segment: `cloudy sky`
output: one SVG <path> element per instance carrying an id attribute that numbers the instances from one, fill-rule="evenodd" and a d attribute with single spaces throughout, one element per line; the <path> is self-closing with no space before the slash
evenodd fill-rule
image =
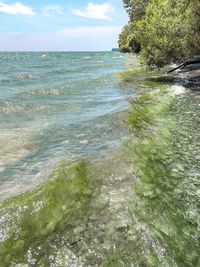
<path id="1" fill-rule="evenodd" d="M 109 50 L 113 47 L 117 46 L 118 35 L 123 25 L 127 24 L 127 16 L 123 8 L 122 0 L 95 0 L 91 1 L 83 0 L 33 0 L 35 1 L 23 0 L 18 1 L 10 0 L 0 0 L 0 51 L 23 51 L 25 50 L 32 51 L 98 51 Z"/>

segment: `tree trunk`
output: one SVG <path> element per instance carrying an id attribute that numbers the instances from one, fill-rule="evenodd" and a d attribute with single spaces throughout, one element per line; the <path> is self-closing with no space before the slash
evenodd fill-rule
<path id="1" fill-rule="evenodd" d="M 168 73 L 170 73 L 178 69 L 184 69 L 186 66 L 196 64 L 200 64 L 200 58 L 196 59 L 188 61 L 185 62 L 173 69 L 167 72 Z"/>

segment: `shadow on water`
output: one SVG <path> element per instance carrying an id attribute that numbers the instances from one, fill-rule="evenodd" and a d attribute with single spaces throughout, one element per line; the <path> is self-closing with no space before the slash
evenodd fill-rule
<path id="1" fill-rule="evenodd" d="M 0 255 L 2 267 L 7 266 L 43 266 L 116 266 L 199 266 L 200 240 L 199 226 L 200 178 L 199 160 L 200 136 L 197 126 L 200 122 L 199 105 L 200 96 L 199 92 L 187 91 L 183 94 L 175 95 L 170 79 L 166 81 L 155 80 L 155 74 L 136 71 L 132 74 L 122 74 L 127 88 L 130 82 L 136 81 L 141 94 L 131 102 L 132 106 L 127 117 L 127 122 L 130 128 L 130 138 L 124 145 L 124 150 L 122 154 L 115 157 L 88 162 L 63 162 L 60 167 L 55 170 L 46 182 L 33 191 L 8 200 L 1 204 L 0 231 Z"/>

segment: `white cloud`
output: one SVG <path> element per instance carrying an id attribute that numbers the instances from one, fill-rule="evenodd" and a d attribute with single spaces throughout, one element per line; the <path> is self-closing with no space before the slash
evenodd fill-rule
<path id="1" fill-rule="evenodd" d="M 84 36 L 82 37 L 89 36 L 93 36 L 95 39 L 97 35 L 98 36 L 110 36 L 114 35 L 119 34 L 122 28 L 121 26 L 98 26 L 94 27 L 83 27 L 69 28 L 61 30 L 58 32 L 58 36 L 67 37 L 79 37 Z"/>
<path id="2" fill-rule="evenodd" d="M 44 7 L 43 11 L 44 15 L 48 16 L 53 15 L 59 14 L 61 14 L 59 15 L 64 14 L 62 6 L 58 5 L 50 5 L 52 6 L 48 6 Z"/>
<path id="3" fill-rule="evenodd" d="M 22 4 L 23 3 L 18 2 L 14 4 L 6 4 L 2 2 L 0 2 L 0 12 L 16 15 L 20 14 L 29 15 L 33 15 L 35 14 L 31 8 Z"/>
<path id="4" fill-rule="evenodd" d="M 97 4 L 92 3 L 94 2 L 89 2 L 85 10 L 81 10 L 79 9 L 75 10 L 75 14 L 79 16 L 80 16 L 93 19 L 102 19 L 109 20 L 111 19 L 110 15 L 114 12 L 114 10 L 113 6 L 109 3 Z"/>

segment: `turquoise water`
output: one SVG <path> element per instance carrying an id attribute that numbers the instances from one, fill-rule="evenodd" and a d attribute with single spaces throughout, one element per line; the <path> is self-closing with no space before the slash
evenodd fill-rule
<path id="1" fill-rule="evenodd" d="M 125 134 L 119 127 L 116 120 L 117 114 L 127 108 L 129 96 L 133 94 L 133 90 L 127 90 L 122 86 L 118 73 L 129 68 L 127 64 L 128 57 L 117 53 L 106 52 L 88 53 L 28 53 L 0 53 L 0 127 L 1 131 L 0 140 L 0 197 L 4 197 L 10 193 L 24 188 L 37 182 L 58 164 L 63 159 L 82 157 L 98 157 L 110 152 L 115 151 L 122 142 Z"/>

